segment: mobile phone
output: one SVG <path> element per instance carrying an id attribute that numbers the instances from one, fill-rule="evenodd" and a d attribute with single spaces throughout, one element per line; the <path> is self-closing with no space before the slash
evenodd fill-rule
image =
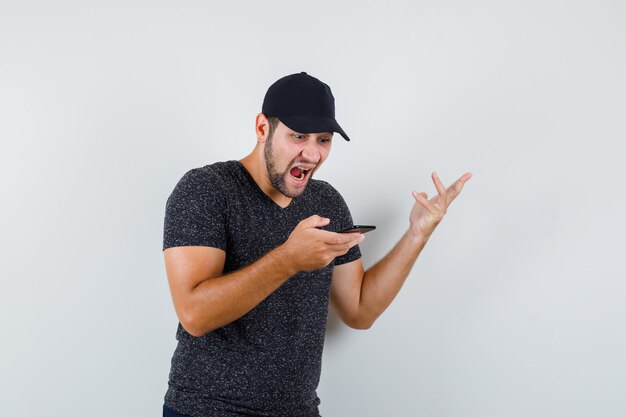
<path id="1" fill-rule="evenodd" d="M 362 234 L 373 230 L 376 229 L 376 226 L 366 225 L 354 225 L 354 226 L 338 231 L 338 233 L 360 233 Z"/>

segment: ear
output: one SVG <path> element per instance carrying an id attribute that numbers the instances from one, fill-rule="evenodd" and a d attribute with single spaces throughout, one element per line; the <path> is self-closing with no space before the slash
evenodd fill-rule
<path id="1" fill-rule="evenodd" d="M 259 113 L 256 117 L 256 121 L 255 128 L 257 139 L 257 143 L 265 143 L 267 139 L 269 131 L 269 122 L 267 118 L 263 113 Z"/>

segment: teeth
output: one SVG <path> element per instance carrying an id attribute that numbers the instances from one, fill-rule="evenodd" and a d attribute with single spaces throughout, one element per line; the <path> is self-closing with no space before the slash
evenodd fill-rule
<path id="1" fill-rule="evenodd" d="M 299 167 L 301 166 L 294 166 L 300 170 L 300 175 L 297 177 L 293 177 L 296 178 L 298 180 L 303 180 L 305 177 L 307 173 L 310 169 Z"/>

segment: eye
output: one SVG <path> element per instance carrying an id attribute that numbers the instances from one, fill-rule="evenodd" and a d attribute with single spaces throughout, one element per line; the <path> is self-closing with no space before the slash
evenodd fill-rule
<path id="1" fill-rule="evenodd" d="M 292 133 L 292 136 L 297 140 L 303 140 L 305 139 L 305 135 L 304 134 L 296 133 Z"/>
<path id="2" fill-rule="evenodd" d="M 333 138 L 327 137 L 320 137 L 318 140 L 322 143 L 330 143 L 332 139 Z"/>

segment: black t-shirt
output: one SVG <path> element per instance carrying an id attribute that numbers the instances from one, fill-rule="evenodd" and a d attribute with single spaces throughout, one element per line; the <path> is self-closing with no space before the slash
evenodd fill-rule
<path id="1" fill-rule="evenodd" d="M 337 258 L 325 268 L 315 271 L 296 274 L 240 319 L 199 337 L 190 336 L 179 323 L 177 334 L 178 344 L 172 360 L 166 404 L 179 412 L 194 416 L 228 417 L 241 415 L 252 416 L 318 416 L 319 401 L 316 392 L 321 370 L 321 360 L 333 267 L 360 258 L 360 249 L 356 245 L 345 255 Z M 332 219 L 326 230 L 337 231 L 352 225 L 351 215 L 343 199 L 335 189 L 323 181 L 311 180 L 302 195 L 292 200 L 289 206 L 281 208 L 263 192 L 239 162 L 227 161 L 192 170 L 183 176 L 167 201 L 164 232 L 164 249 L 176 246 L 212 246 L 226 251 L 224 274 L 243 268 L 285 242 L 300 221 L 315 214 Z"/>

